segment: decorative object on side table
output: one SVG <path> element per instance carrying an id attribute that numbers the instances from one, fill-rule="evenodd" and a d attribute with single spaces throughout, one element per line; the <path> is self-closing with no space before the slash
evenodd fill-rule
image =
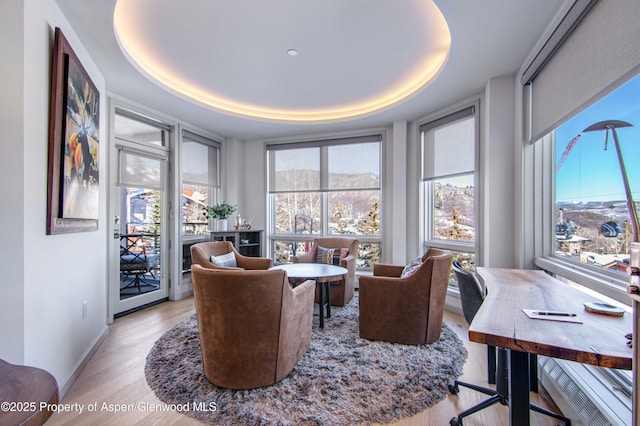
<path id="1" fill-rule="evenodd" d="M 250 230 L 252 229 L 252 225 L 251 224 L 254 218 L 253 216 L 248 222 L 246 219 L 242 220 L 240 226 L 239 224 L 239 229 L 242 230 Z"/>
<path id="2" fill-rule="evenodd" d="M 218 203 L 208 207 L 207 208 L 204 213 L 207 218 L 213 218 L 216 222 L 216 231 L 227 231 L 227 220 L 237 209 L 236 205 L 225 202 Z"/>

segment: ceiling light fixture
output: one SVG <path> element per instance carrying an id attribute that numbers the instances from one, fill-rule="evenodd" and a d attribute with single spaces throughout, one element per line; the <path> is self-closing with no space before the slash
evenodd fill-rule
<path id="1" fill-rule="evenodd" d="M 218 111 L 246 117 L 285 122 L 317 122 L 338 121 L 361 117 L 387 108 L 409 98 L 432 82 L 443 68 L 448 58 L 451 44 L 451 37 L 447 21 L 433 1 L 412 1 L 417 10 L 413 10 L 414 16 L 419 16 L 421 27 L 429 30 L 422 33 L 421 50 L 415 53 L 411 67 L 399 70 L 397 79 L 375 90 L 337 102 L 333 105 L 326 101 L 318 106 L 291 107 L 271 106 L 268 101 L 260 100 L 251 101 L 252 97 L 242 92 L 244 98 L 226 94 L 224 86 L 215 86 L 221 82 L 214 79 L 206 79 L 207 75 L 196 69 L 189 69 L 185 64 L 193 65 L 184 60 L 177 62 L 162 50 L 165 45 L 158 44 L 157 36 L 153 37 L 153 28 L 145 33 L 146 26 L 141 24 L 148 16 L 149 2 L 153 1 L 154 7 L 173 20 L 171 1 L 167 0 L 156 3 L 156 0 L 116 0 L 113 23 L 115 36 L 125 57 L 147 78 L 161 87 L 187 100 Z M 288 49 L 287 54 L 293 56 L 298 53 L 295 49 Z M 176 46 L 179 39 L 168 39 Z M 207 12 L 217 12 L 213 5 Z M 369 68 L 362 71 L 368 73 L 373 71 Z M 181 52 L 188 52 L 187 46 Z M 192 77 L 197 74 L 205 77 Z"/>

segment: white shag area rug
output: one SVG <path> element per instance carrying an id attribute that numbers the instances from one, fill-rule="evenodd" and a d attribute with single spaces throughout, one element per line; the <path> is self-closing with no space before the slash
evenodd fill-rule
<path id="1" fill-rule="evenodd" d="M 240 391 L 221 388 L 210 383 L 204 375 L 195 314 L 165 333 L 154 345 L 147 357 L 145 372 L 147 382 L 161 401 L 175 405 L 176 409 L 209 424 L 224 425 L 349 425 L 375 422 L 388 423 L 416 414 L 444 399 L 448 392 L 447 386 L 461 374 L 467 353 L 461 340 L 444 323 L 440 339 L 431 344 L 415 346 L 365 340 L 359 337 L 358 322 L 358 293 L 346 307 L 332 307 L 332 317 L 325 320 L 325 329 L 319 329 L 317 313 L 315 314 L 311 345 L 288 377 L 268 387 Z"/>

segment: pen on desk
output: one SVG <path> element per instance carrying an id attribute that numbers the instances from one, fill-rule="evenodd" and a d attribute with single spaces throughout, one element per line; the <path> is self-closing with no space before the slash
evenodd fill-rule
<path id="1" fill-rule="evenodd" d="M 534 311 L 533 313 L 537 315 L 557 316 L 564 316 L 573 317 L 577 315 L 574 313 L 563 312 L 543 311 Z"/>

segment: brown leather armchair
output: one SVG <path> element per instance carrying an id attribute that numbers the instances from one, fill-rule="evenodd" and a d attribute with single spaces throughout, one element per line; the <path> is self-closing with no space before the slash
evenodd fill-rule
<path id="1" fill-rule="evenodd" d="M 293 257 L 293 263 L 316 263 L 317 247 L 332 248 L 349 248 L 347 256 L 341 259 L 338 266 L 345 267 L 348 271 L 345 277 L 341 281 L 331 283 L 330 292 L 330 301 L 331 305 L 344 306 L 353 298 L 355 285 L 355 278 L 356 262 L 359 246 L 359 240 L 351 238 L 337 237 L 330 237 L 326 238 L 318 238 L 314 239 L 311 249 L 306 253 Z M 318 298 L 316 295 L 316 302 Z"/>
<path id="2" fill-rule="evenodd" d="M 195 244 L 191 246 L 192 265 L 197 264 L 206 268 L 217 269 L 230 269 L 232 268 L 217 266 L 210 261 L 211 256 L 218 256 L 233 252 L 236 258 L 237 268 L 248 270 L 267 270 L 272 266 L 273 262 L 270 258 L 266 258 L 250 257 L 244 256 L 237 252 L 233 244 L 228 241 L 217 241 L 213 242 L 204 242 Z"/>
<path id="3" fill-rule="evenodd" d="M 404 266 L 374 264 L 374 276 L 359 276 L 359 319 L 360 337 L 368 339 L 385 341 L 404 344 L 423 344 L 433 342 L 439 338 L 443 319 L 444 307 L 452 261 L 452 254 L 441 250 L 431 248 L 422 257 L 422 263 L 414 273 L 404 278 L 400 278 Z"/>
<path id="4" fill-rule="evenodd" d="M 276 383 L 289 374 L 310 345 L 312 328 L 314 281 L 306 281 L 293 289 L 289 285 L 286 272 L 281 270 L 255 271 L 208 269 L 196 264 L 192 268 L 192 279 L 204 370 L 206 376 L 210 382 L 218 386 L 233 389 L 248 389 L 266 386 Z"/>

